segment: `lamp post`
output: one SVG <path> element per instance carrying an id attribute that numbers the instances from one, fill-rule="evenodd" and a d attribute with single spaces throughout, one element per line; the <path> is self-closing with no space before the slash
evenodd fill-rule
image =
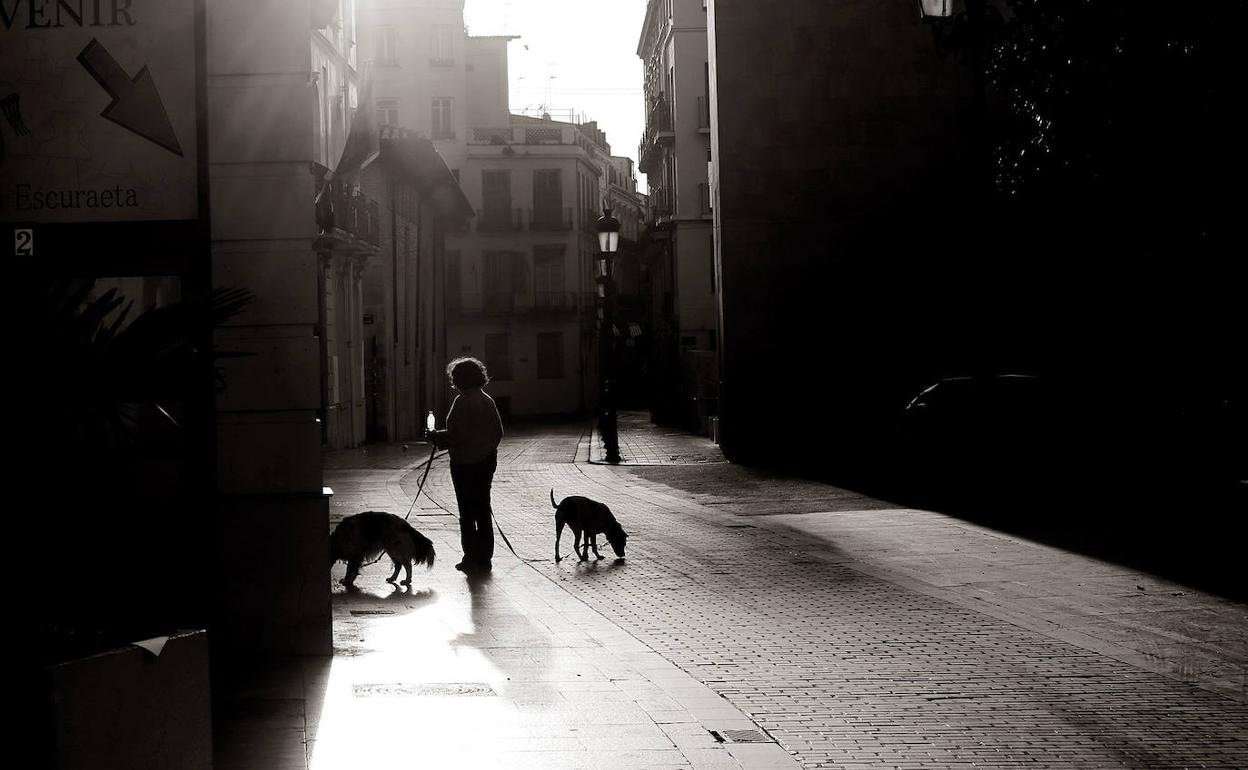
<path id="1" fill-rule="evenodd" d="M 976 182 L 986 183 L 991 177 L 991 157 L 987 148 L 985 102 L 985 54 L 987 9 L 987 0 L 919 0 L 921 17 L 936 23 L 959 16 L 959 5 L 965 25 L 971 81 L 971 110 L 973 117 L 971 132 L 972 150 L 975 154 L 976 173 L 981 177 Z"/>
<path id="2" fill-rule="evenodd" d="M 620 222 L 613 216 L 609 207 L 604 206 L 602 216 L 597 221 L 596 226 L 599 244 L 598 281 L 600 339 L 600 395 L 598 411 L 598 428 L 604 442 L 607 463 L 620 463 L 618 440 L 614 374 L 615 361 L 614 348 L 614 318 L 615 286 L 613 278 L 613 260 L 619 245 Z"/>

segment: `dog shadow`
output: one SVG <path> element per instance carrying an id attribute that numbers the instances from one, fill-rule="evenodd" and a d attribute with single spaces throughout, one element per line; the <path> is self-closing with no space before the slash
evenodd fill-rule
<path id="1" fill-rule="evenodd" d="M 579 561 L 573 562 L 573 568 L 574 572 L 583 573 L 591 573 L 608 572 L 626 567 L 626 559 L 622 557 L 613 558 L 605 558 L 601 560 L 591 559 L 583 562 Z"/>
<path id="2" fill-rule="evenodd" d="M 414 611 L 437 600 L 438 592 L 431 588 L 413 590 L 411 586 L 406 586 L 386 583 L 391 590 L 388 594 L 380 594 L 367 588 L 355 587 L 334 591 L 331 597 L 334 604 L 356 612 L 369 609 L 387 610 L 387 614 Z"/>

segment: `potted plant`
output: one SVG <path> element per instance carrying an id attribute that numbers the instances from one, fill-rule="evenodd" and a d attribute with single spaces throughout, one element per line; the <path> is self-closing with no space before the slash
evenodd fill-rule
<path id="1" fill-rule="evenodd" d="M 212 404 L 216 360 L 227 354 L 213 349 L 212 330 L 247 306 L 252 296 L 244 290 L 217 290 L 140 309 L 117 288 L 104 288 L 94 279 L 62 279 L 19 268 L 9 304 L 20 326 L 13 342 L 10 438 L 17 450 L 11 497 L 21 501 L 7 521 L 18 572 L 36 588 L 16 604 L 34 643 L 36 665 L 25 667 L 22 685 L 41 708 L 28 712 L 49 766 L 202 766 L 202 751 L 177 745 L 202 739 L 202 727 L 192 715 L 207 713 L 207 644 L 202 633 L 213 611 Z M 110 745 L 110 756 L 91 743 L 93 736 Z M 144 651 L 132 643 L 158 639 Z M 173 753 L 186 759 L 169 765 Z"/>

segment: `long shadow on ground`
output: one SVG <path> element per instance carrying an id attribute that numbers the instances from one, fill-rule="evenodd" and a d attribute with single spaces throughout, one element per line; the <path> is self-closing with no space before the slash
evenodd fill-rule
<path id="1" fill-rule="evenodd" d="M 1248 602 L 1248 583 L 1243 566 L 1245 551 L 1241 532 L 1248 514 L 1248 484 L 1179 476 L 1115 475 L 1097 479 L 1007 478 L 995 481 L 921 478 L 861 470 L 820 476 L 824 481 L 902 506 L 936 511 L 1004 532 L 1129 567 L 1231 599 Z"/>

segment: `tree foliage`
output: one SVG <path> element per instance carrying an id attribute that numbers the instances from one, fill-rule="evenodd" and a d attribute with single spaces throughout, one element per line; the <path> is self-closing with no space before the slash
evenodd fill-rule
<path id="1" fill-rule="evenodd" d="M 27 275 L 24 291 L 15 295 L 13 305 L 28 327 L 16 340 L 20 361 L 38 377 L 39 387 L 31 392 L 22 422 L 29 422 L 32 438 L 51 437 L 58 441 L 82 441 L 94 446 L 123 444 L 133 437 L 133 415 L 135 407 L 163 408 L 211 380 L 214 361 L 232 354 L 212 349 L 211 330 L 242 310 L 253 298 L 242 289 L 217 289 L 208 294 L 137 312 L 134 303 L 114 289 L 96 293 L 96 282 L 88 279 L 50 279 Z"/>
<path id="2" fill-rule="evenodd" d="M 1212 245 L 1238 215 L 1233 191 L 1245 167 L 1243 128 L 1237 107 L 1242 98 L 1240 39 L 1248 27 L 1248 1 L 1224 0 L 1212 3 L 1164 3 L 1153 0 L 1003 0 L 986 8 L 978 25 L 964 14 L 937 32 L 942 47 L 964 56 L 982 46 L 981 60 L 993 100 L 1003 107 L 1008 119 L 997 126 L 993 165 L 993 187 L 1002 199 L 1072 215 L 1084 228 L 1092 218 L 1109 229 L 1135 222 L 1145 244 Z"/>

